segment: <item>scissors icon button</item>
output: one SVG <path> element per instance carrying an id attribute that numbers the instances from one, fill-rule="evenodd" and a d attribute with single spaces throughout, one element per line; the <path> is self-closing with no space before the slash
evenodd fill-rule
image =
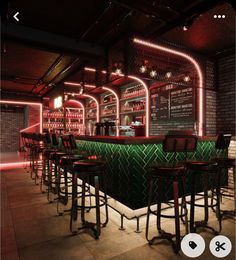
<path id="1" fill-rule="evenodd" d="M 224 241 L 221 245 L 219 241 L 216 241 L 215 245 L 217 246 L 215 250 L 218 252 L 219 251 L 221 250 L 219 249 L 226 250 L 223 246 L 225 245 Z"/>
<path id="2" fill-rule="evenodd" d="M 230 240 L 230 239 L 225 236 L 221 235 L 217 235 L 219 236 L 216 236 L 210 241 L 209 248 L 212 254 L 216 257 L 221 258 L 226 256 L 229 255 L 232 249 L 232 244 Z"/>

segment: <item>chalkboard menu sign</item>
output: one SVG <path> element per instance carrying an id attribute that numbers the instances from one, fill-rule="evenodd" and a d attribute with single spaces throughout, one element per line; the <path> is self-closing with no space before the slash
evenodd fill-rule
<path id="1" fill-rule="evenodd" d="M 193 109 L 194 111 L 193 87 L 188 86 L 178 86 L 171 84 L 169 84 L 164 86 L 152 89 L 151 92 L 151 119 L 154 121 L 160 120 L 183 119 L 187 119 L 192 118 L 194 114 Z"/>

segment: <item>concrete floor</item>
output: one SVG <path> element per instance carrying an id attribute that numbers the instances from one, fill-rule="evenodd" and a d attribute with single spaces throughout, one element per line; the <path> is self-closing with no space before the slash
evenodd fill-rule
<path id="1" fill-rule="evenodd" d="M 87 260 L 91 259 L 134 260 L 138 259 L 152 260 L 156 259 L 160 260 L 169 259 L 175 260 L 180 259 L 189 259 L 181 252 L 177 255 L 174 254 L 171 247 L 168 243 L 159 241 L 156 245 L 149 246 L 145 238 L 145 218 L 142 218 L 140 225 L 142 233 L 135 233 L 136 221 L 125 221 L 125 231 L 119 231 L 120 220 L 119 215 L 109 208 L 110 219 L 107 227 L 102 229 L 102 233 L 99 240 L 95 240 L 89 232 L 82 232 L 76 236 L 71 235 L 69 229 L 69 215 L 58 216 L 56 212 L 56 203 L 49 204 L 46 199 L 46 195 L 39 192 L 39 187 L 34 185 L 28 174 L 22 169 L 16 170 L 2 171 L 1 176 L 1 260 L 9 260 L 20 259 L 24 260 L 71 259 Z M 224 219 L 222 234 L 229 238 L 233 244 L 233 248 L 230 254 L 223 259 L 235 259 L 235 219 Z M 197 259 L 217 259 L 210 253 L 209 246 L 210 239 L 214 237 L 212 233 L 203 231 L 201 234 L 204 238 L 206 242 L 206 247 L 205 252 Z M 172 219 L 163 221 L 163 227 L 170 231 L 174 228 Z M 233 202 L 228 200 L 224 200 L 222 205 L 226 208 L 232 207 Z M 156 233 L 154 217 L 151 221 L 151 235 Z M 210 225 L 217 226 L 214 214 L 210 214 Z M 88 219 L 93 219 L 94 215 L 93 211 L 87 214 Z M 202 212 L 198 209 L 196 217 L 201 218 Z"/>

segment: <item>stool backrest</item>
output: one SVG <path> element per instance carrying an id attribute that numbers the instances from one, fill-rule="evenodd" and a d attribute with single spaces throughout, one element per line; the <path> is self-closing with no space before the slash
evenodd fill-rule
<path id="1" fill-rule="evenodd" d="M 174 152 L 172 153 L 181 152 L 193 152 L 196 150 L 197 144 L 198 139 L 197 136 L 189 133 L 190 134 L 186 134 L 183 132 L 178 132 L 174 131 L 176 132 L 170 132 L 166 135 L 164 140 L 163 143 L 163 150 L 166 152 Z"/>
<path id="2" fill-rule="evenodd" d="M 52 135 L 52 142 L 53 146 L 58 146 L 59 145 L 59 141 L 56 134 L 54 132 Z"/>
<path id="3" fill-rule="evenodd" d="M 61 135 L 62 144 L 65 150 L 71 150 L 70 140 L 69 139 L 69 135 L 63 135 L 62 137 Z"/>
<path id="4" fill-rule="evenodd" d="M 231 134 L 219 134 L 217 140 L 215 144 L 215 148 L 221 150 L 223 150 L 228 149 L 228 148 L 230 144 L 231 138 Z"/>
<path id="5" fill-rule="evenodd" d="M 72 150 L 77 149 L 76 141 L 74 135 L 70 134 L 69 137 L 71 148 Z"/>
<path id="6" fill-rule="evenodd" d="M 43 133 L 43 142 L 46 147 L 50 146 L 52 142 L 51 137 L 49 133 L 45 133 L 44 135 Z"/>

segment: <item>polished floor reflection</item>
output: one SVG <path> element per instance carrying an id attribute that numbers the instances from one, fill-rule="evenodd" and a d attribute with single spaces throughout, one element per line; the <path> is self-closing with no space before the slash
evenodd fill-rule
<path id="1" fill-rule="evenodd" d="M 102 229 L 102 233 L 99 240 L 95 240 L 89 232 L 83 232 L 76 236 L 71 236 L 69 229 L 69 217 L 67 213 L 62 216 L 58 216 L 56 212 L 56 203 L 49 204 L 46 199 L 46 195 L 39 192 L 39 187 L 35 186 L 29 175 L 22 169 L 1 171 L 1 259 L 4 260 L 12 259 L 33 260 L 76 259 L 82 260 L 93 259 L 114 259 L 130 260 L 143 259 L 147 260 L 182 259 L 188 259 L 181 251 L 179 255 L 174 254 L 171 247 L 168 243 L 159 241 L 156 245 L 149 246 L 145 238 L 145 217 L 140 220 L 141 233 L 135 233 L 136 225 L 136 221 L 124 221 L 125 231 L 119 231 L 120 217 L 114 210 L 109 209 L 110 219 L 108 226 Z M 223 259 L 235 260 L 235 219 L 224 219 L 222 234 L 228 237 L 232 242 L 233 248 L 229 256 Z M 201 233 L 206 242 L 206 247 L 205 251 L 199 259 L 217 259 L 211 255 L 209 248 L 209 243 L 213 235 L 207 231 Z M 173 221 L 164 219 L 163 227 L 171 231 L 173 228 Z M 232 201 L 223 199 L 223 207 L 229 209 L 234 205 Z M 211 212 L 210 219 L 211 226 L 218 226 L 215 217 Z M 151 224 L 151 233 L 154 235 L 156 231 L 155 224 L 155 219 L 153 218 Z M 93 220 L 94 214 L 92 210 L 87 217 Z M 201 210 L 197 210 L 197 217 L 200 218 L 202 214 Z"/>

